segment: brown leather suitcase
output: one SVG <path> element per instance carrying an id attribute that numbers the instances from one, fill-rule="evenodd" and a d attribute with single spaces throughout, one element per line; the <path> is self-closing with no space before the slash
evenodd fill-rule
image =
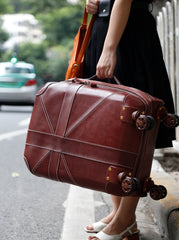
<path id="1" fill-rule="evenodd" d="M 167 114 L 163 101 L 136 89 L 120 85 L 103 83 L 102 82 L 76 78 L 70 80 L 57 83 L 50 83 L 42 88 L 37 94 L 28 131 L 24 155 L 27 166 L 32 173 L 38 176 L 72 184 L 87 188 L 121 196 L 146 196 L 149 191 L 152 198 L 157 199 L 164 198 L 166 194 L 166 189 L 162 186 L 156 186 L 150 178 L 151 167 L 157 134 L 160 122 L 163 121 L 167 124 L 174 126 L 178 124 L 178 119 L 175 115 Z"/>

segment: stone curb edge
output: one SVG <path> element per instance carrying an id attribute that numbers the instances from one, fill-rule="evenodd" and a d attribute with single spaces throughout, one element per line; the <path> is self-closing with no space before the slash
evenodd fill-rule
<path id="1" fill-rule="evenodd" d="M 148 196 L 148 199 L 149 207 L 154 218 L 159 227 L 161 232 L 164 236 L 170 240 L 178 240 L 179 238 L 179 186 L 175 180 L 166 172 L 164 170 L 157 160 L 156 161 L 154 158 L 151 172 L 151 176 L 155 183 L 155 184 L 159 185 L 163 185 L 166 187 L 167 191 L 167 197 L 163 199 L 158 201 L 152 200 L 150 196 Z"/>

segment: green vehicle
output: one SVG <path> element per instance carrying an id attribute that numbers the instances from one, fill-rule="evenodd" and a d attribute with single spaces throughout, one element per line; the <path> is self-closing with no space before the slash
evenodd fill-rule
<path id="1" fill-rule="evenodd" d="M 39 89 L 39 85 L 37 81 L 37 78 L 33 64 L 28 63 L 24 62 L 17 62 L 17 58 L 11 58 L 13 59 L 9 62 L 1 62 L 0 65 L 0 105 L 7 104 L 16 104 L 29 105 L 33 105 L 35 99 L 35 95 Z"/>

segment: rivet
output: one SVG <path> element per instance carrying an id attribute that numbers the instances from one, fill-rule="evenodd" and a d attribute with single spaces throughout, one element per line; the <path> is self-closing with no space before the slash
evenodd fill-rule
<path id="1" fill-rule="evenodd" d="M 125 107 L 123 107 L 123 110 L 125 110 Z"/>
<path id="2" fill-rule="evenodd" d="M 110 179 L 108 175 L 106 178 L 106 180 L 109 180 Z"/>
<path id="3" fill-rule="evenodd" d="M 112 171 L 112 168 L 110 166 L 108 170 L 111 171 Z"/>
<path id="4" fill-rule="evenodd" d="M 144 110 L 142 113 L 143 114 L 145 114 Z"/>
<path id="5" fill-rule="evenodd" d="M 133 173 L 129 172 L 129 176 L 133 175 L 131 174 Z"/>
<path id="6" fill-rule="evenodd" d="M 77 64 L 73 64 L 73 67 L 77 67 L 79 68 L 81 67 Z"/>
<path id="7" fill-rule="evenodd" d="M 123 116 L 120 116 L 121 121 L 123 118 Z"/>

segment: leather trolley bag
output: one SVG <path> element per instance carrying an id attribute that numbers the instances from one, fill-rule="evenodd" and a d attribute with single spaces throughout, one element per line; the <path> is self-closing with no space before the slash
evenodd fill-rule
<path id="1" fill-rule="evenodd" d="M 145 197 L 149 191 L 152 198 L 157 200 L 165 197 L 167 192 L 164 186 L 160 185 L 155 185 L 150 176 L 152 161 L 158 129 L 161 123 L 173 128 L 178 125 L 178 116 L 167 113 L 163 101 L 139 90 L 121 85 L 104 83 L 99 81 L 75 78 L 66 81 L 50 83 L 43 87 L 37 94 L 32 114 L 27 136 L 24 154 L 25 161 L 29 169 L 34 175 L 79 186 L 120 196 L 138 196 Z"/>

